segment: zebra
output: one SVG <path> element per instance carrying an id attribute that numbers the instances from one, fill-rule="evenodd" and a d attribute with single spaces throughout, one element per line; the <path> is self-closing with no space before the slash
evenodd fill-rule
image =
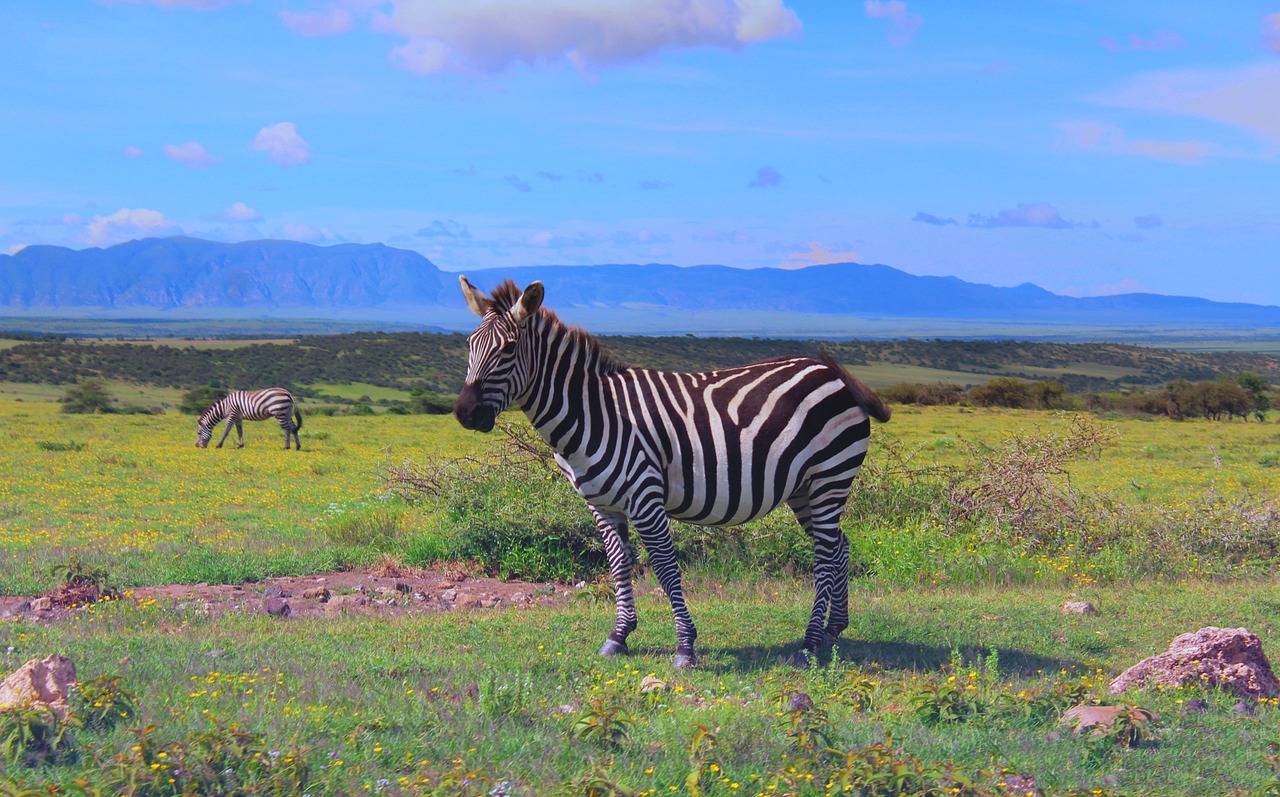
<path id="1" fill-rule="evenodd" d="M 545 287 L 536 281 L 522 291 L 508 279 L 487 297 L 463 277 L 459 278 L 468 307 L 483 319 L 468 340 L 468 368 L 453 414 L 465 429 L 491 432 L 497 415 L 516 403 L 554 451 L 555 461 L 588 507 L 604 541 L 616 596 L 616 623 L 599 652 L 604 656 L 628 654 L 627 637 L 637 626 L 632 587 L 633 552 L 627 527 L 634 526 L 672 609 L 677 639 L 676 667 L 696 666 L 696 628 L 687 609 L 669 525 L 670 518 L 710 526 L 731 526 L 759 518 L 785 501 L 815 545 L 815 600 L 796 664 L 834 642 L 848 625 L 849 546 L 838 521 L 869 447 L 870 417 L 885 422 L 891 412 L 870 389 L 846 372 L 830 355 L 782 357 L 706 373 L 674 373 L 627 366 L 610 357 L 596 338 L 580 328 L 567 326 L 542 305 Z"/>
<path id="2" fill-rule="evenodd" d="M 302 426 L 302 416 L 295 400 L 289 391 L 283 388 L 274 387 L 253 391 L 234 391 L 210 405 L 199 417 L 196 444 L 199 449 L 207 447 L 216 424 L 225 418 L 226 426 L 217 447 L 222 447 L 234 425 L 238 435 L 237 448 L 244 448 L 242 420 L 264 420 L 274 415 L 285 435 L 285 450 L 289 450 L 291 438 L 299 452 L 301 447 L 298 431 Z"/>

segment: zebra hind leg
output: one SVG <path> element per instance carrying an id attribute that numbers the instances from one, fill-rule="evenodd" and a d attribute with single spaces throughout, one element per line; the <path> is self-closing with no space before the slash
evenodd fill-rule
<path id="1" fill-rule="evenodd" d="M 798 666 L 806 666 L 816 654 L 832 645 L 848 624 L 848 541 L 838 524 L 848 492 L 847 488 L 837 494 L 828 494 L 816 501 L 811 498 L 792 499 L 789 503 L 801 525 L 813 539 L 815 552 L 814 575 L 815 596 L 813 607 L 801 649 L 792 660 Z"/>
<path id="2" fill-rule="evenodd" d="M 632 586 L 632 573 L 633 561 L 631 545 L 627 537 L 627 518 L 623 515 L 603 512 L 591 506 L 592 513 L 603 538 L 615 588 L 616 610 L 616 624 L 598 653 L 602 656 L 625 655 L 630 652 L 626 642 L 629 635 L 638 625 Z"/>

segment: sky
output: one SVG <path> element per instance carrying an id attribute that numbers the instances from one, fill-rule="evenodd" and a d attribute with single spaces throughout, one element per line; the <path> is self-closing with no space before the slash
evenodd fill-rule
<path id="1" fill-rule="evenodd" d="M 0 0 L 0 254 L 38 243 L 97 248 L 137 238 L 182 234 L 224 241 L 282 238 L 318 243 L 375 242 L 418 251 L 446 271 L 553 264 L 636 263 L 798 268 L 829 262 L 881 263 L 920 275 L 949 275 L 993 285 L 1035 284 L 1077 297 L 1141 291 L 1271 304 L 1280 297 L 1280 2 L 1148 0 L 972 0 L 465 0 Z"/>

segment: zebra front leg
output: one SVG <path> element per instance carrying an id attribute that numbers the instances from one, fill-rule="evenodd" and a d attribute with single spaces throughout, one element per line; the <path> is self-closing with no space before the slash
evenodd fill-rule
<path id="1" fill-rule="evenodd" d="M 697 666 L 697 659 L 694 648 L 697 632 L 684 600 L 681 576 L 675 554 L 668 518 L 661 502 L 655 500 L 641 513 L 632 515 L 632 521 L 649 555 L 649 561 L 670 602 L 676 628 L 677 644 L 674 666 L 678 669 Z"/>
<path id="2" fill-rule="evenodd" d="M 590 508 L 603 538 L 615 588 L 616 610 L 616 623 L 598 654 L 604 656 L 625 655 L 630 652 L 626 643 L 628 636 L 638 625 L 633 596 L 632 579 L 633 556 L 627 533 L 628 519 L 622 514 L 605 512 L 594 507 Z"/>
<path id="3" fill-rule="evenodd" d="M 236 424 L 234 418 L 228 418 L 224 428 L 224 431 L 216 448 L 222 448 L 232 429 Z"/>

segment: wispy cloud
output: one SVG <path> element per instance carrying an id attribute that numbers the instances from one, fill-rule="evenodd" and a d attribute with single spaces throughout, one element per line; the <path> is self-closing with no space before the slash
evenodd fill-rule
<path id="1" fill-rule="evenodd" d="M 867 16 L 874 19 L 886 19 L 890 22 L 889 40 L 892 45 L 898 47 L 908 45 L 923 24 L 923 17 L 908 11 L 905 3 L 900 0 L 865 0 L 864 9 Z"/>
<path id="2" fill-rule="evenodd" d="M 1159 51 L 1179 49 L 1185 47 L 1187 43 L 1185 39 L 1176 32 L 1165 29 L 1158 29 L 1149 38 L 1136 34 L 1130 34 L 1123 40 L 1108 36 L 1101 37 L 1098 41 L 1099 45 L 1112 52 L 1127 51 Z"/>
<path id="3" fill-rule="evenodd" d="M 544 171 L 537 171 L 537 176 L 550 182 L 561 182 L 563 179 L 563 175 Z"/>
<path id="4" fill-rule="evenodd" d="M 217 163 L 220 159 L 208 153 L 200 143 L 192 141 L 183 145 L 165 144 L 164 148 L 167 156 L 172 160 L 183 164 L 191 168 L 200 169 L 209 168 Z"/>
<path id="5" fill-rule="evenodd" d="M 1262 37 L 1264 46 L 1274 53 L 1280 55 L 1280 12 L 1265 15 L 1262 21 Z"/>
<path id="6" fill-rule="evenodd" d="M 212 10 L 228 6 L 245 0 L 109 0 L 113 3 L 136 5 L 153 5 L 164 8 L 186 8 L 198 10 Z"/>
<path id="7" fill-rule="evenodd" d="M 1163 219 L 1158 215 L 1135 216 L 1133 220 L 1136 227 L 1140 229 L 1149 229 L 1158 228 L 1163 226 Z"/>
<path id="8" fill-rule="evenodd" d="M 1280 96 L 1280 63 L 1267 62 L 1241 68 L 1224 70 L 1184 70 L 1151 72 L 1140 75 L 1125 88 L 1112 95 L 1098 99 L 1105 105 L 1164 113 L 1175 113 L 1214 121 L 1243 129 L 1276 143 L 1280 143 L 1280 113 L 1276 112 L 1276 97 Z"/>
<path id="9" fill-rule="evenodd" d="M 415 233 L 415 237 L 428 238 L 459 239 L 471 239 L 472 235 L 466 225 L 453 220 L 437 220 L 432 221 L 430 225 L 420 229 Z"/>
<path id="10" fill-rule="evenodd" d="M 251 150 L 266 153 L 275 164 L 284 167 L 304 164 L 310 161 L 312 153 L 311 146 L 299 135 L 295 122 L 280 122 L 263 127 L 247 147 Z"/>
<path id="11" fill-rule="evenodd" d="M 87 224 L 85 232 L 85 243 L 91 246 L 104 246 L 138 238 L 179 234 L 181 230 L 180 226 L 159 211 L 141 208 L 132 209 L 123 208 L 107 216 L 96 216 Z"/>
<path id="12" fill-rule="evenodd" d="M 937 226 L 956 225 L 957 221 L 955 218 L 949 217 L 944 218 L 928 213 L 919 210 L 911 220 Z"/>
<path id="13" fill-rule="evenodd" d="M 1056 207 L 1048 203 L 1021 203 L 1013 208 L 1002 210 L 993 215 L 970 214 L 967 223 L 969 227 L 980 228 L 1019 227 L 1034 227 L 1052 229 L 1065 229 L 1088 225 L 1063 218 Z"/>
<path id="14" fill-rule="evenodd" d="M 1066 146 L 1105 153 L 1134 155 L 1187 164 L 1195 164 L 1218 151 L 1209 143 L 1197 141 L 1168 141 L 1137 139 L 1130 139 L 1123 130 L 1117 127 L 1092 121 L 1071 121 L 1058 124 L 1058 128 L 1062 134 L 1061 142 Z"/>
<path id="15" fill-rule="evenodd" d="M 638 183 L 638 187 L 642 190 L 656 190 L 664 188 L 668 186 L 668 183 L 655 180 L 643 180 Z"/>
<path id="16" fill-rule="evenodd" d="M 257 210 L 248 206 L 244 203 L 239 201 L 234 203 L 221 213 L 221 219 L 226 221 L 235 222 L 250 222 L 262 219 L 262 214 Z"/>
<path id="17" fill-rule="evenodd" d="M 801 253 L 795 253 L 788 255 L 778 267 L 787 270 L 801 269 L 809 266 L 848 262 L 857 262 L 861 257 L 856 251 L 832 251 L 819 242 L 808 242 L 809 251 Z"/>
<path id="18" fill-rule="evenodd" d="M 351 11 L 339 6 L 333 6 L 319 11 L 303 11 L 283 10 L 279 12 L 279 17 L 284 25 L 295 32 L 307 36 L 325 36 L 343 33 L 353 29 L 354 19 Z"/>
<path id="19" fill-rule="evenodd" d="M 124 157 L 132 159 L 140 157 L 144 154 L 142 149 L 138 147 L 130 145 L 123 148 L 122 153 Z"/>
<path id="20" fill-rule="evenodd" d="M 736 51 L 756 42 L 792 35 L 800 30 L 800 18 L 779 0 L 626 0 L 604 3 L 583 2 L 579 0 L 492 0 L 482 3 L 452 3 L 429 0 L 394 0 L 390 12 L 373 11 L 372 30 L 407 40 L 392 50 L 391 59 L 401 68 L 424 75 L 446 72 L 496 74 L 516 65 L 533 66 L 566 62 L 582 72 L 634 61 L 662 51 L 712 46 Z"/>
<path id="21" fill-rule="evenodd" d="M 766 189 L 780 186 L 782 180 L 782 176 L 777 170 L 770 166 L 762 166 L 757 171 L 755 178 L 748 183 L 748 187 Z"/>
<path id="22" fill-rule="evenodd" d="M 503 179 L 506 183 L 514 188 L 519 192 L 526 193 L 532 192 L 532 186 L 526 181 L 516 175 L 508 175 Z"/>

